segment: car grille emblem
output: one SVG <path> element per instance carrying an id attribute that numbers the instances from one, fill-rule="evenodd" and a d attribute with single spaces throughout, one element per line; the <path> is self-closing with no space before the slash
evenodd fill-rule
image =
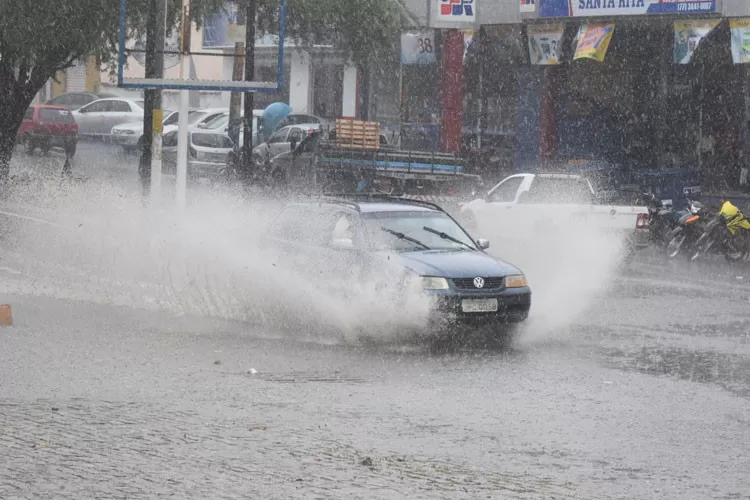
<path id="1" fill-rule="evenodd" d="M 473 281 L 475 287 L 479 289 L 483 288 L 485 284 L 485 280 L 481 277 L 475 277 Z"/>

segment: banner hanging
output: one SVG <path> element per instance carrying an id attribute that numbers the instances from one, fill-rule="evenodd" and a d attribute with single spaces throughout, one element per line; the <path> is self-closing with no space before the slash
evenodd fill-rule
<path id="1" fill-rule="evenodd" d="M 553 17 L 625 16 L 648 15 L 686 15 L 718 12 L 716 0 L 543 0 L 540 4 L 540 17 L 546 18 Z"/>
<path id="2" fill-rule="evenodd" d="M 564 31 L 564 25 L 560 24 L 529 24 L 527 28 L 530 61 L 532 65 L 559 65 L 561 41 Z"/>
<path id="3" fill-rule="evenodd" d="M 578 42 L 574 58 L 574 60 L 582 59 L 586 58 L 595 60 L 599 62 L 603 62 L 605 58 L 615 27 L 614 23 L 588 23 L 582 25 L 579 29 L 578 38 Z"/>
<path id="4" fill-rule="evenodd" d="M 730 19 L 732 50 L 732 55 L 734 64 L 741 64 L 750 63 L 750 18 L 746 18 L 742 19 Z"/>
<path id="5" fill-rule="evenodd" d="M 401 35 L 401 54 L 402 64 L 407 65 L 430 65 L 436 63 L 436 57 L 434 39 L 434 30 L 425 30 L 417 33 L 406 33 Z"/>
<path id="6" fill-rule="evenodd" d="M 722 21 L 718 19 L 714 20 L 674 21 L 675 38 L 674 53 L 674 62 L 677 64 L 689 64 L 692 60 L 694 54 L 702 40 L 709 35 L 712 30 Z"/>

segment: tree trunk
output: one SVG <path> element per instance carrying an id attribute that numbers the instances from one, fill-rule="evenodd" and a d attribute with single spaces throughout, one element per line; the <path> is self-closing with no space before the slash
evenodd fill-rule
<path id="1" fill-rule="evenodd" d="M 33 98 L 27 100 L 15 98 L 7 99 L 0 99 L 0 108 L 4 111 L 0 116 L 0 191 L 4 192 L 7 187 L 10 171 L 10 166 L 12 157 L 16 143 L 16 138 L 18 130 L 22 122 L 25 112 Z M 8 89 L 4 82 L 0 81 L 0 95 L 4 96 L 15 95 L 12 89 Z"/>

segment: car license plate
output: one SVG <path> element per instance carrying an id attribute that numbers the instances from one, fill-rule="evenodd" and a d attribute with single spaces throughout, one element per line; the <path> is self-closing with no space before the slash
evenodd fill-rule
<path id="1" fill-rule="evenodd" d="M 462 311 L 466 313 L 496 312 L 498 309 L 498 302 L 496 298 L 491 298 L 489 299 L 466 299 L 462 300 Z"/>

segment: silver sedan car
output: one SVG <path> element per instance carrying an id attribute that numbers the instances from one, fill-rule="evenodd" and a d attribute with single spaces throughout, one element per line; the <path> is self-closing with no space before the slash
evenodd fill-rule
<path id="1" fill-rule="evenodd" d="M 78 126 L 78 136 L 109 138 L 113 127 L 119 124 L 143 120 L 144 110 L 144 100 L 138 100 L 119 98 L 106 98 L 94 101 L 73 112 L 74 118 Z"/>

